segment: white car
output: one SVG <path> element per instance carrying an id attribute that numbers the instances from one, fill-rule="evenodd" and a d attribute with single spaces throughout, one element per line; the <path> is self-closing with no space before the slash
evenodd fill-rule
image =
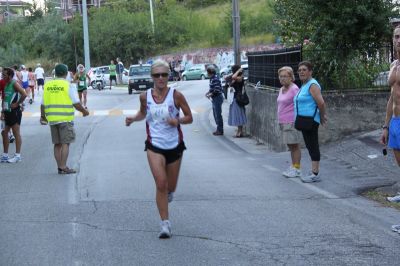
<path id="1" fill-rule="evenodd" d="M 93 89 L 95 81 L 97 71 L 101 71 L 103 72 L 106 83 L 106 87 L 110 85 L 109 75 L 110 77 L 109 66 L 99 66 L 101 67 L 92 68 L 88 73 L 89 76 L 91 80 L 90 86 L 91 85 Z M 122 79 L 122 83 L 126 85 L 128 84 L 128 76 L 129 72 L 128 70 L 124 68 Z"/>

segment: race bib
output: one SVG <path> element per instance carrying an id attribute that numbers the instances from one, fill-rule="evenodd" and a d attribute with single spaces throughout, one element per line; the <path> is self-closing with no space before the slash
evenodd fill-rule
<path id="1" fill-rule="evenodd" d="M 168 111 L 168 107 L 166 103 L 162 104 L 156 105 L 152 105 L 150 108 L 150 112 L 152 119 L 156 122 L 166 122 L 166 121 L 170 116 Z"/>
<path id="2" fill-rule="evenodd" d="M 79 81 L 79 86 L 84 86 L 85 84 L 85 82 L 83 81 Z"/>

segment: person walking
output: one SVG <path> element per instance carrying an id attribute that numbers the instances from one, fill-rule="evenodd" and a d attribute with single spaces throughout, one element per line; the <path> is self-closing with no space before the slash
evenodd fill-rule
<path id="1" fill-rule="evenodd" d="M 109 65 L 109 69 L 110 77 L 109 75 L 110 87 L 110 91 L 112 88 L 112 83 L 113 79 L 115 81 L 115 85 L 117 85 L 117 80 L 116 65 L 114 64 L 114 60 L 111 60 L 111 64 Z"/>
<path id="2" fill-rule="evenodd" d="M 117 74 L 117 84 L 123 84 L 122 77 L 124 73 L 124 66 L 121 60 L 120 59 L 120 58 L 115 59 L 117 60 L 116 72 Z"/>
<path id="3" fill-rule="evenodd" d="M 1 120 L 5 120 L 5 126 L 2 132 L 3 144 L 3 154 L 0 160 L 1 162 L 16 163 L 21 161 L 21 153 L 22 139 L 20 133 L 20 128 L 22 116 L 22 111 L 21 107 L 27 95 L 25 90 L 21 86 L 14 78 L 14 73 L 13 69 L 8 68 L 4 68 L 2 74 L 3 79 L 5 83 L 4 92 L 4 97 L 2 101 L 2 107 Z M 10 158 L 8 154 L 9 143 L 9 132 L 11 129 L 15 138 L 15 153 L 14 157 Z"/>
<path id="4" fill-rule="evenodd" d="M 307 183 L 316 182 L 321 180 L 319 173 L 320 157 L 318 134 L 319 124 L 323 125 L 327 123 L 325 103 L 321 93 L 321 87 L 317 81 L 312 76 L 313 66 L 311 62 L 307 61 L 301 61 L 298 66 L 298 71 L 299 77 L 302 83 L 300 90 L 294 99 L 294 109 L 296 118 L 297 120 L 297 116 L 310 117 L 313 119 L 311 129 L 301 130 L 305 144 L 311 158 L 312 164 L 311 172 L 305 176 L 301 176 L 302 182 Z"/>
<path id="5" fill-rule="evenodd" d="M 215 67 L 211 65 L 210 64 L 207 68 L 207 73 L 210 80 L 209 83 L 209 90 L 206 94 L 207 98 L 211 99 L 212 103 L 213 113 L 214 119 L 217 126 L 216 132 L 212 132 L 214 136 L 222 136 L 224 132 L 223 126 L 222 109 L 222 104 L 224 100 L 223 92 L 221 82 L 219 78 L 217 76 Z"/>
<path id="6" fill-rule="evenodd" d="M 78 67 L 77 71 L 74 77 L 74 82 L 77 83 L 78 93 L 80 102 L 83 107 L 87 109 L 87 78 L 89 81 L 89 85 L 90 83 L 90 76 L 86 73 L 85 68 L 82 64 L 79 64 Z"/>
<path id="7" fill-rule="evenodd" d="M 393 153 L 398 166 L 400 166 L 400 26 L 396 26 L 393 32 L 393 45 L 395 53 L 396 60 L 391 64 L 388 79 L 388 83 L 391 88 L 391 91 L 389 99 L 387 103 L 385 121 L 382 127 L 383 130 L 381 138 L 381 143 L 389 148 L 393 149 Z M 392 202 L 400 202 L 400 194 L 393 197 L 388 197 L 387 199 Z M 396 232 L 400 233 L 400 224 L 392 225 L 392 230 Z"/>
<path id="8" fill-rule="evenodd" d="M 85 116 L 89 116 L 89 113 L 81 104 L 76 91 L 66 79 L 68 72 L 67 66 L 63 64 L 58 64 L 55 68 L 55 79 L 47 82 L 44 87 L 44 91 L 41 106 L 41 114 L 40 123 L 43 125 L 50 124 L 51 135 L 54 146 L 54 157 L 56 161 L 58 169 L 58 174 L 72 174 L 77 172 L 73 169 L 67 167 L 67 161 L 69 153 L 69 146 L 75 139 L 74 122 L 74 108 L 79 111 Z"/>
<path id="9" fill-rule="evenodd" d="M 227 79 L 230 80 L 230 89 L 233 89 L 234 92 L 232 101 L 229 106 L 228 125 L 233 126 L 237 126 L 236 135 L 233 137 L 239 138 L 244 136 L 243 130 L 243 126 L 247 123 L 247 119 L 245 111 L 245 107 L 238 104 L 236 100 L 239 94 L 239 97 L 243 92 L 244 83 L 243 70 L 239 65 L 233 65 L 231 68 L 233 74 L 228 76 Z"/>
<path id="10" fill-rule="evenodd" d="M 27 97 L 30 101 L 31 103 L 31 100 L 29 92 L 30 88 L 29 87 L 29 73 L 25 66 L 26 65 L 21 65 L 20 70 L 21 68 L 20 72 L 22 88 L 27 92 L 28 97 Z M 23 105 L 25 104 L 24 102 Z"/>
<path id="11" fill-rule="evenodd" d="M 282 86 L 279 91 L 279 94 L 277 100 L 277 109 L 278 121 L 282 135 L 283 143 L 287 145 L 291 156 L 291 166 L 287 170 L 283 172 L 283 176 L 290 178 L 295 177 L 301 177 L 300 163 L 301 159 L 301 153 L 300 146 L 301 136 L 300 132 L 294 128 L 294 98 L 299 90 L 298 86 L 294 83 L 295 79 L 293 69 L 287 65 L 278 70 L 278 74 L 279 80 Z"/>
<path id="12" fill-rule="evenodd" d="M 171 224 L 169 218 L 169 208 L 168 204 L 173 200 L 173 194 L 176 190 L 180 168 L 185 147 L 181 125 L 192 123 L 193 119 L 191 110 L 183 94 L 171 87 L 168 87 L 168 79 L 170 72 L 168 63 L 162 60 L 156 60 L 151 67 L 151 73 L 154 83 L 154 88 L 148 90 L 140 95 L 140 110 L 133 116 L 126 117 L 125 123 L 128 127 L 134 122 L 146 119 L 147 140 L 145 142 L 145 149 L 147 153 L 148 162 L 156 184 L 156 202 L 161 220 L 159 238 L 171 238 Z M 180 109 L 183 113 L 183 117 L 180 116 Z"/>

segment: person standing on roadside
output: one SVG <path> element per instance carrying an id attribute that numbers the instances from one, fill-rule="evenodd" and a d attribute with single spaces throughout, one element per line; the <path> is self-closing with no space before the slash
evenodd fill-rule
<path id="1" fill-rule="evenodd" d="M 217 126 L 216 132 L 212 132 L 214 136 L 222 136 L 224 133 L 223 125 L 222 110 L 222 104 L 224 100 L 223 91 L 220 79 L 217 77 L 215 68 L 212 64 L 207 67 L 207 73 L 210 80 L 209 81 L 209 90 L 206 94 L 207 98 L 211 99 L 214 119 Z"/>
<path id="2" fill-rule="evenodd" d="M 37 87 L 38 93 L 40 92 L 40 88 L 42 88 L 43 89 L 45 77 L 44 76 L 45 73 L 43 68 L 42 68 L 40 63 L 38 63 L 34 73 L 37 83 Z"/>
<path id="3" fill-rule="evenodd" d="M 147 139 L 145 143 L 145 149 L 147 153 L 148 162 L 156 184 L 156 200 L 161 220 L 159 238 L 171 238 L 171 224 L 169 220 L 169 216 L 168 203 L 173 200 L 173 194 L 176 189 L 184 149 L 186 149 L 181 128 L 182 124 L 190 124 L 193 120 L 191 110 L 183 94 L 171 87 L 168 87 L 168 79 L 170 72 L 168 63 L 162 60 L 156 60 L 152 65 L 151 70 L 151 74 L 154 81 L 154 88 L 148 90 L 140 95 L 140 109 L 137 114 L 126 118 L 126 126 L 130 126 L 134 122 L 146 119 Z M 180 109 L 184 114 L 180 118 Z"/>
<path id="4" fill-rule="evenodd" d="M 119 59 L 121 58 L 117 58 L 117 67 L 116 65 L 117 79 L 118 80 L 117 83 L 119 84 L 123 84 L 122 78 L 124 74 L 124 66 L 121 60 Z"/>
<path id="5" fill-rule="evenodd" d="M 313 117 L 313 122 L 311 130 L 301 130 L 305 144 L 311 158 L 312 164 L 311 172 L 305 176 L 301 176 L 302 182 L 307 183 L 316 182 L 321 180 L 319 173 L 320 159 L 320 153 L 318 135 L 319 124 L 323 125 L 327 123 L 325 103 L 321 93 L 321 87 L 317 81 L 312 77 L 313 65 L 308 61 L 301 61 L 298 66 L 298 72 L 302 85 L 300 90 L 294 99 L 294 107 L 295 115 Z"/>
<path id="6" fill-rule="evenodd" d="M 283 143 L 287 145 L 290 151 L 291 157 L 291 166 L 287 170 L 283 172 L 283 176 L 290 178 L 295 177 L 301 177 L 300 163 L 301 159 L 301 151 L 300 146 L 301 136 L 300 132 L 294 128 L 294 98 L 299 90 L 298 86 L 294 83 L 295 79 L 294 73 L 292 68 L 288 66 L 284 66 L 278 70 L 279 80 L 282 86 L 280 89 L 277 101 L 277 112 L 279 125 L 282 133 Z"/>
<path id="7" fill-rule="evenodd" d="M 109 69 L 110 77 L 109 75 L 110 87 L 110 91 L 112 88 L 112 83 L 113 79 L 115 81 L 115 85 L 117 85 L 117 80 L 116 65 L 114 64 L 114 60 L 111 60 L 111 64 L 109 65 Z"/>
<path id="8" fill-rule="evenodd" d="M 239 138 L 244 137 L 243 126 L 247 123 L 247 119 L 245 111 L 245 106 L 240 106 L 236 100 L 238 96 L 242 95 L 243 91 L 244 83 L 243 69 L 238 65 L 233 65 L 231 68 L 233 74 L 226 76 L 227 83 L 230 82 L 230 88 L 234 90 L 232 102 L 229 107 L 228 125 L 233 126 L 237 126 L 237 130 L 234 137 Z"/>
<path id="9" fill-rule="evenodd" d="M 384 125 L 382 126 L 383 130 L 381 138 L 381 143 L 389 148 L 393 149 L 393 153 L 398 166 L 400 166 L 400 26 L 396 26 L 393 32 L 393 45 L 395 53 L 396 60 L 391 64 L 388 79 L 388 83 L 391 88 L 391 91 L 389 99 L 387 103 L 386 113 Z M 393 197 L 388 197 L 387 199 L 392 202 L 400 202 L 400 194 Z M 396 232 L 400 233 L 400 224 L 392 225 L 392 230 Z"/>
<path id="10" fill-rule="evenodd" d="M 66 80 L 68 69 L 66 65 L 62 64 L 58 64 L 55 68 L 55 79 L 47 82 L 44 87 L 44 90 L 41 107 L 41 114 L 40 123 L 43 125 L 50 124 L 51 135 L 54 146 L 54 155 L 58 169 L 58 174 L 72 174 L 77 172 L 73 169 L 66 166 L 69 153 L 69 146 L 75 139 L 75 133 L 73 125 L 74 115 L 75 109 L 81 112 L 84 116 L 88 116 L 89 112 L 84 108 L 82 106 L 78 97 L 76 89 Z"/>
<path id="11" fill-rule="evenodd" d="M 21 154 L 22 139 L 20 133 L 20 126 L 22 117 L 22 113 L 21 106 L 27 96 L 25 90 L 21 87 L 19 83 L 13 79 L 14 73 L 12 69 L 8 68 L 4 68 L 2 74 L 3 79 L 5 83 L 4 92 L 4 97 L 2 101 L 2 108 L 1 119 L 5 121 L 5 127 L 2 132 L 3 144 L 3 154 L 1 157 L 1 162 L 16 163 L 21 161 Z M 10 158 L 8 157 L 9 139 L 8 134 L 11 129 L 15 138 L 16 151 L 14 157 Z"/>
<path id="12" fill-rule="evenodd" d="M 32 100 L 30 99 L 29 88 L 29 73 L 26 68 L 25 65 L 21 65 L 21 69 L 20 73 L 22 85 L 22 87 L 27 93 L 29 99 Z"/>
<path id="13" fill-rule="evenodd" d="M 74 77 L 74 82 L 77 83 L 78 93 L 80 102 L 83 107 L 87 109 L 87 78 L 88 80 L 90 85 L 91 79 L 90 81 L 90 76 L 86 73 L 85 68 L 82 64 L 79 64 L 78 67 L 77 71 Z"/>

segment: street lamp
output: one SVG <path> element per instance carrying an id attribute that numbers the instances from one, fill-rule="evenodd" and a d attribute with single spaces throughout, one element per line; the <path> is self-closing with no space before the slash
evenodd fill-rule
<path id="1" fill-rule="evenodd" d="M 154 27 L 154 20 L 153 11 L 153 7 L 152 0 L 149 0 L 150 7 L 150 11 L 151 19 L 152 27 L 153 35 L 155 30 Z"/>

